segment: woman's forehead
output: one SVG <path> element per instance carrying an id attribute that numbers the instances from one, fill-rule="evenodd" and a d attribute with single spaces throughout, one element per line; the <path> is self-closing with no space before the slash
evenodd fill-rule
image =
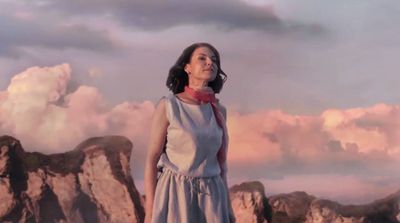
<path id="1" fill-rule="evenodd" d="M 194 52 L 193 51 L 193 55 L 202 54 L 203 54 L 210 57 L 216 57 L 213 51 L 209 48 L 204 46 L 205 47 L 200 47 L 196 48 Z"/>

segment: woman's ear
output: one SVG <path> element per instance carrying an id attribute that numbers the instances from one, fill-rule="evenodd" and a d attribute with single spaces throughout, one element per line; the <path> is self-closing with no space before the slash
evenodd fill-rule
<path id="1" fill-rule="evenodd" d="M 188 64 L 186 64 L 184 68 L 185 72 L 188 74 L 190 74 L 191 70 L 190 72 L 190 65 Z"/>

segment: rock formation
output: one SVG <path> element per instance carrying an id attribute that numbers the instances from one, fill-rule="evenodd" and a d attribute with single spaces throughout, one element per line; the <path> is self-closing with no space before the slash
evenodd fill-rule
<path id="1" fill-rule="evenodd" d="M 239 185 L 236 185 L 230 188 L 229 191 L 232 207 L 233 208 L 237 223 L 267 223 L 271 218 L 271 212 L 269 204 L 264 191 L 264 187 L 258 180 L 253 182 L 245 182 Z"/>
<path id="2" fill-rule="evenodd" d="M 263 223 L 267 222 L 272 223 L 400 223 L 400 191 L 384 198 L 365 205 L 344 205 L 331 201 L 317 198 L 304 192 L 296 192 L 271 196 L 267 199 L 264 194 L 264 186 L 259 182 L 248 182 L 237 185 L 230 188 L 230 197 L 237 221 L 237 223 Z"/>
<path id="3" fill-rule="evenodd" d="M 140 200 L 140 196 L 134 185 L 130 172 L 129 163 L 132 144 L 126 137 L 112 136 L 88 139 L 80 144 L 72 151 L 60 154 L 45 155 L 35 152 L 25 152 L 18 140 L 8 136 L 1 136 L 0 144 L 0 222 L 69 222 L 73 223 L 88 222 L 92 223 L 97 222 L 142 222 L 144 218 L 144 212 Z"/>
<path id="4" fill-rule="evenodd" d="M 365 205 L 341 205 L 332 201 L 319 199 L 315 199 L 311 204 L 307 214 L 305 223 L 323 223 L 327 222 L 338 223 L 396 223 L 400 222 L 400 191 L 387 197 Z"/>
<path id="5" fill-rule="evenodd" d="M 400 211 L 399 207 L 400 197 L 400 191 L 385 198 L 366 205 L 342 205 L 336 202 L 316 198 L 303 192 L 295 192 L 288 194 L 283 194 L 270 197 L 270 201 L 274 214 L 273 214 L 275 222 L 290 222 L 319 223 L 393 223 L 400 222 Z"/>
<path id="6" fill-rule="evenodd" d="M 288 194 L 281 194 L 269 197 L 269 202 L 272 208 L 273 212 L 273 222 L 290 223 L 296 223 L 305 221 L 305 217 L 308 211 L 313 200 L 317 199 L 316 198 L 304 192 L 295 192 Z"/>

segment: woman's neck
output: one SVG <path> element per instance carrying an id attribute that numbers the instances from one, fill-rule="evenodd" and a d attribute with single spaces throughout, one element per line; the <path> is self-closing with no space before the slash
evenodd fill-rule
<path id="1" fill-rule="evenodd" d="M 212 92 L 212 88 L 208 86 L 197 86 L 189 85 L 189 87 L 197 91 L 209 91 L 211 90 Z"/>
<path id="2" fill-rule="evenodd" d="M 189 81 L 188 86 L 193 89 L 197 91 L 213 91 L 211 87 L 208 86 L 208 81 L 200 81 L 192 79 L 189 79 Z"/>

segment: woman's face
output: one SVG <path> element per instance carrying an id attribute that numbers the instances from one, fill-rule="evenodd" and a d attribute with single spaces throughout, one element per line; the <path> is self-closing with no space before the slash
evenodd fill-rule
<path id="1" fill-rule="evenodd" d="M 189 74 L 189 78 L 194 78 L 200 80 L 204 80 L 209 82 L 214 80 L 217 74 L 218 68 L 217 62 L 216 64 L 217 59 L 213 52 L 207 47 L 198 47 L 193 51 L 190 62 L 185 66 L 185 71 Z"/>

